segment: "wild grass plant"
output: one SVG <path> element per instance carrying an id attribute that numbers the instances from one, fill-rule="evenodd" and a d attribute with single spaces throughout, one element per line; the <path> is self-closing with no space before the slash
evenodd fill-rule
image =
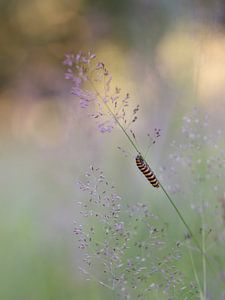
<path id="1" fill-rule="evenodd" d="M 142 203 L 138 200 L 134 203 L 127 203 L 112 184 L 98 167 L 92 166 L 86 174 L 86 180 L 79 182 L 79 188 L 87 194 L 86 201 L 78 201 L 82 222 L 75 222 L 74 232 L 78 239 L 83 259 L 80 269 L 87 279 L 96 281 L 102 286 L 112 291 L 115 298 L 124 299 L 224 299 L 224 237 L 224 181 L 225 153 L 220 145 L 222 133 L 214 129 L 210 132 L 209 116 L 194 108 L 192 115 L 183 117 L 183 124 L 181 128 L 180 140 L 171 141 L 170 152 L 165 164 L 154 170 L 159 181 L 162 201 L 168 201 L 171 207 L 176 212 L 176 220 L 162 220 L 161 216 L 154 213 L 151 208 L 151 203 Z M 141 155 L 147 165 L 146 154 L 141 151 L 136 139 L 135 125 L 138 119 L 139 104 L 131 109 L 129 101 L 130 93 L 123 93 L 121 89 L 113 84 L 112 76 L 103 62 L 97 61 L 96 55 L 90 52 L 84 54 L 80 52 L 76 55 L 67 54 L 64 63 L 67 69 L 65 77 L 73 82 L 72 93 L 80 102 L 80 106 L 85 112 L 87 116 L 95 120 L 97 129 L 103 133 L 109 133 L 117 126 L 129 141 L 136 155 Z M 153 145 L 161 134 L 161 129 L 154 129 L 150 139 Z M 176 223 L 179 230 L 171 234 L 167 224 L 171 222 Z M 155 188 L 143 177 L 150 189 Z"/>

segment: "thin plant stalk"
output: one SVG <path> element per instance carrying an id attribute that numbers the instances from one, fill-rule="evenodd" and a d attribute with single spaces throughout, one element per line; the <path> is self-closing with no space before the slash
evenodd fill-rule
<path id="1" fill-rule="evenodd" d="M 91 80 L 90 79 L 88 80 L 92 87 L 95 91 L 97 95 L 98 96 L 99 96 L 102 101 L 102 102 L 108 110 L 127 138 L 130 142 L 133 147 L 137 153 L 143 157 L 143 156 L 141 153 L 141 152 L 135 144 L 132 139 L 127 132 L 116 116 L 113 112 L 110 107 L 104 100 L 104 99 L 96 88 Z M 160 185 L 163 191 L 170 203 L 173 207 L 178 215 L 180 219 L 190 235 L 193 239 L 194 242 L 200 251 L 201 251 L 201 248 L 194 235 L 191 229 L 185 220 L 180 211 L 166 190 L 160 182 Z"/>
<path id="2" fill-rule="evenodd" d="M 89 82 L 95 91 L 98 96 L 99 96 L 103 103 L 106 107 L 110 113 L 113 117 L 116 122 L 119 126 L 130 142 L 134 148 L 139 154 L 140 152 L 138 148 L 135 144 L 132 139 L 122 125 L 107 103 L 106 103 L 101 95 L 95 87 L 93 83 L 89 79 Z"/>
<path id="3" fill-rule="evenodd" d="M 199 278 L 197 273 L 196 268 L 193 257 L 192 253 L 189 247 L 188 246 L 188 251 L 190 258 L 191 262 L 194 275 L 196 282 L 197 283 L 200 294 L 200 298 L 201 300 L 205 300 L 204 295 L 204 291 L 202 289 Z"/>
<path id="4" fill-rule="evenodd" d="M 203 292 L 205 296 L 205 300 L 206 298 L 207 285 L 206 282 L 207 284 L 206 276 L 207 278 L 206 273 L 206 259 L 205 255 L 202 255 L 202 261 L 203 277 Z M 204 215 L 203 204 L 202 207 L 202 216 L 201 214 L 202 222 L 202 228 L 201 233 L 202 241 L 201 245 L 202 243 L 202 253 L 205 253 L 206 249 L 205 248 L 205 236 L 204 219 Z"/>
<path id="5" fill-rule="evenodd" d="M 166 190 L 163 185 L 159 182 L 161 188 L 172 206 L 176 212 L 179 218 L 187 230 L 194 243 L 200 252 L 202 256 L 202 263 L 204 260 L 204 267 L 203 271 L 204 275 L 204 279 L 205 283 L 204 284 L 206 290 L 206 260 L 211 270 L 213 270 L 213 268 L 209 261 L 208 257 L 206 256 L 205 249 L 205 244 L 203 248 L 201 247 L 199 243 L 192 231 L 189 225 L 188 225 L 180 211 Z M 92 81 L 88 79 L 89 84 L 90 84 L 96 93 L 99 98 L 100 98 L 102 102 L 114 119 L 115 121 L 121 129 L 122 131 L 130 142 L 133 147 L 137 153 L 143 157 L 142 153 L 141 152 L 138 147 L 129 135 L 126 130 L 120 122 L 117 117 L 111 109 L 109 105 L 105 102 L 103 97 L 102 96 L 96 88 Z M 224 288 L 225 287 L 225 283 L 223 283 Z M 147 163 L 145 159 L 143 160 Z M 222 280 L 219 277 L 220 281 Z"/>
<path id="6" fill-rule="evenodd" d="M 191 229 L 189 225 L 187 223 L 177 207 L 172 199 L 169 195 L 168 193 L 160 182 L 159 182 L 161 187 L 163 191 L 167 197 L 170 203 L 173 207 L 178 215 L 180 219 L 185 226 L 187 230 L 190 235 L 190 237 L 192 237 L 196 245 L 202 253 L 201 248 Z"/>

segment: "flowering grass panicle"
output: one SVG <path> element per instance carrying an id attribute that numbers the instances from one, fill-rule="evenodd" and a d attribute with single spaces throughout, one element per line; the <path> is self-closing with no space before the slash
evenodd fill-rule
<path id="1" fill-rule="evenodd" d="M 212 129 L 210 133 L 210 129 L 213 125 L 209 123 L 209 116 L 201 114 L 199 110 L 195 108 L 190 116 L 184 116 L 183 120 L 181 136 L 181 142 L 177 142 L 173 141 L 171 145 L 172 151 L 170 155 L 171 164 L 181 173 L 181 170 L 186 170 L 186 174 L 190 174 L 189 178 L 192 186 L 197 186 L 198 192 L 205 190 L 208 193 L 210 189 L 214 193 L 220 188 L 220 193 L 223 193 L 223 187 L 222 182 L 225 178 L 225 175 L 223 170 L 225 166 L 225 152 L 219 145 L 221 138 L 221 130 Z"/>
<path id="2" fill-rule="evenodd" d="M 108 70 L 103 62 L 96 62 L 96 55 L 89 52 L 85 54 L 81 52 L 76 55 L 70 54 L 66 54 L 64 64 L 67 68 L 65 75 L 65 79 L 71 80 L 73 84 L 71 92 L 80 100 L 80 107 L 83 108 L 89 109 L 89 116 L 90 116 L 98 121 L 98 130 L 103 133 L 107 132 L 111 132 L 115 125 L 119 123 L 121 125 L 125 128 L 127 128 L 137 120 L 137 113 L 139 109 L 139 104 L 134 108 L 131 115 L 127 118 L 127 109 L 129 105 L 130 94 L 128 93 L 123 94 L 120 88 L 116 86 L 112 86 L 112 77 Z"/>
<path id="3" fill-rule="evenodd" d="M 149 299 L 156 294 L 162 299 L 171 299 L 176 296 L 178 300 L 181 294 L 183 298 L 197 294 L 196 286 L 186 283 L 184 276 L 177 266 L 181 258 L 182 243 L 178 242 L 173 246 L 168 242 L 167 238 L 166 227 L 160 221 L 149 209 L 147 205 L 139 203 L 124 205 L 121 198 L 115 191 L 115 187 L 109 183 L 101 171 L 91 166 L 90 171 L 86 175 L 86 181 L 79 183 L 79 188 L 86 193 L 87 199 L 79 202 L 81 218 L 81 222 L 75 224 L 74 233 L 78 239 L 79 247 L 83 253 L 83 264 L 80 268 L 86 277 L 97 281 L 102 285 L 110 289 L 124 299 Z"/>
<path id="4" fill-rule="evenodd" d="M 74 234 L 78 237 L 79 247 L 83 254 L 83 263 L 81 269 L 85 275 L 96 280 L 101 284 L 126 299 L 206 299 L 213 289 L 218 297 L 222 294 L 212 285 L 213 281 L 207 280 L 207 270 L 210 270 L 212 280 L 216 276 L 223 285 L 222 273 L 224 273 L 222 261 L 223 255 L 219 253 L 217 245 L 224 247 L 224 243 L 221 239 L 221 226 L 223 226 L 223 214 L 218 209 L 218 203 L 223 206 L 224 184 L 225 176 L 223 170 L 225 166 L 225 152 L 218 146 L 222 131 L 210 132 L 209 119 L 207 115 L 201 116 L 195 108 L 191 117 L 185 116 L 183 120 L 181 142 L 172 142 L 172 153 L 168 156 L 172 166 L 162 167 L 159 177 L 157 172 L 159 190 L 163 192 L 186 230 L 187 242 L 175 242 L 167 237 L 167 228 L 149 209 L 145 204 L 138 203 L 129 205 L 122 204 L 121 198 L 99 169 L 91 167 L 90 172 L 86 174 L 87 180 L 79 183 L 80 190 L 88 194 L 88 201 L 79 201 L 80 208 L 81 222 L 75 223 Z M 132 110 L 128 109 L 129 105 L 129 93 L 123 94 L 120 88 L 112 85 L 112 77 L 104 63 L 96 61 L 96 56 L 89 51 L 86 55 L 80 52 L 76 55 L 67 54 L 64 63 L 67 68 L 65 78 L 73 81 L 72 92 L 80 101 L 80 107 L 88 111 L 89 115 L 97 121 L 99 131 L 103 133 L 111 131 L 117 124 L 129 140 L 139 156 L 147 166 L 146 156 L 150 147 L 161 134 L 161 129 L 155 129 L 153 136 L 148 135 L 150 143 L 144 156 L 140 151 L 134 131 L 130 127 L 137 119 L 138 105 Z M 179 201 L 187 214 L 192 214 L 191 207 L 196 214 L 196 222 L 193 217 L 191 227 L 167 191 L 179 196 Z M 188 268 L 188 276 L 185 268 L 180 272 L 179 263 L 188 249 L 189 259 L 185 261 Z M 164 188 L 165 177 L 169 184 Z M 207 288 L 207 282 L 212 288 Z M 190 271 L 192 274 L 190 283 Z"/>
<path id="5" fill-rule="evenodd" d="M 171 143 L 168 163 L 167 167 L 163 167 L 163 176 L 167 178 L 168 185 L 167 189 L 174 192 L 174 197 L 177 197 L 182 206 L 192 210 L 190 212 L 196 237 L 200 240 L 201 247 L 206 254 L 205 258 L 207 261 L 207 274 L 208 278 L 217 277 L 220 288 L 214 286 L 216 281 L 208 280 L 208 284 L 214 292 L 214 298 L 216 289 L 221 292 L 221 288 L 224 288 L 224 280 L 221 274 L 224 274 L 224 251 L 221 250 L 224 248 L 224 190 L 225 174 L 224 170 L 225 166 L 224 152 L 222 142 L 222 131 L 215 128 L 212 123 L 210 117 L 199 110 L 195 108 L 189 115 L 184 116 L 181 128 L 180 137 Z M 221 293 L 219 294 L 215 297 L 220 297 Z"/>

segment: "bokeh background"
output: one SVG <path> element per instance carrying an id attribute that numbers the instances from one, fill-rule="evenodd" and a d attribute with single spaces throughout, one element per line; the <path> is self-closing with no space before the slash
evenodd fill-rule
<path id="1" fill-rule="evenodd" d="M 221 0 L 180 0 L 73 0 L 0 0 L 0 7 L 0 63 L 0 164 L 1 201 L 0 218 L 1 222 L 0 231 L 1 240 L 0 261 L 0 299 L 9 300 L 34 300 L 105 299 L 108 292 L 97 284 L 85 281 L 77 269 L 81 258 L 73 234 L 73 222 L 79 218 L 76 203 L 81 196 L 75 184 L 91 164 L 100 166 L 116 185 L 120 194 L 131 202 L 137 199 L 147 200 L 145 182 L 137 179 L 132 150 L 118 131 L 104 136 L 97 132 L 95 124 L 82 113 L 74 97 L 70 95 L 70 83 L 65 80 L 63 61 L 65 53 L 91 49 L 106 63 L 112 74 L 115 83 L 131 94 L 131 100 L 134 105 L 141 103 L 139 122 L 137 126 L 140 141 L 144 141 L 144 135 L 155 127 L 163 129 L 163 136 L 150 153 L 155 165 L 164 157 L 169 142 L 176 137 L 180 129 L 182 117 L 196 106 L 209 113 L 215 127 L 224 128 L 225 87 L 225 3 Z M 127 160 L 116 150 L 116 146 L 122 146 L 130 153 Z M 136 179 L 141 189 L 130 190 L 130 186 L 135 184 Z"/>

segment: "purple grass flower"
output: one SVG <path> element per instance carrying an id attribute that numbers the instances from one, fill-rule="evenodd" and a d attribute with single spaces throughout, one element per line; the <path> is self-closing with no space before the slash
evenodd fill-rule
<path id="1" fill-rule="evenodd" d="M 74 80 L 74 76 L 73 71 L 69 68 L 68 68 L 66 73 L 65 74 L 65 79 L 70 80 Z"/>
<path id="2" fill-rule="evenodd" d="M 74 63 L 75 62 L 75 58 L 73 54 L 65 54 L 65 60 L 63 61 L 64 65 L 71 67 Z"/>
<path id="3" fill-rule="evenodd" d="M 118 122 L 124 127 L 128 128 L 133 123 L 138 119 L 136 115 L 139 109 L 139 104 L 129 116 L 128 110 L 130 97 L 128 93 L 123 94 L 120 88 L 112 86 L 112 77 L 103 62 L 96 62 L 96 55 L 90 51 L 86 54 L 80 52 L 76 55 L 72 54 L 66 54 L 65 57 L 64 64 L 67 68 L 65 74 L 65 78 L 72 81 L 72 86 L 71 93 L 80 100 L 80 107 L 85 108 L 89 110 L 89 116 L 96 120 L 98 130 L 102 133 L 111 132 Z"/>
<path id="4" fill-rule="evenodd" d="M 113 130 L 114 126 L 111 122 L 111 124 L 107 124 L 106 122 L 104 123 L 98 124 L 98 129 L 101 133 L 110 132 Z"/>
<path id="5" fill-rule="evenodd" d="M 122 234 L 124 231 L 124 223 L 122 222 L 117 223 L 115 225 L 115 229 L 118 233 Z"/>
<path id="6" fill-rule="evenodd" d="M 182 243 L 176 241 L 172 248 L 168 243 L 165 233 L 167 229 L 163 227 L 159 219 L 152 213 L 147 205 L 140 203 L 126 205 L 124 200 L 116 193 L 115 188 L 106 178 L 102 171 L 91 166 L 89 171 L 86 175 L 86 180 L 78 183 L 80 190 L 87 194 L 87 199 L 78 203 L 80 209 L 81 221 L 75 223 L 74 233 L 78 242 L 78 246 L 82 254 L 83 259 L 80 268 L 83 274 L 88 278 L 94 278 L 99 284 L 109 288 L 119 295 L 121 299 L 151 299 L 152 291 L 157 290 L 158 296 L 162 295 L 163 299 L 169 299 L 177 293 L 179 299 L 180 291 L 185 287 L 186 291 L 192 293 L 196 293 L 196 289 L 189 289 L 182 274 L 176 266 L 177 262 L 182 258 L 181 253 Z"/>

